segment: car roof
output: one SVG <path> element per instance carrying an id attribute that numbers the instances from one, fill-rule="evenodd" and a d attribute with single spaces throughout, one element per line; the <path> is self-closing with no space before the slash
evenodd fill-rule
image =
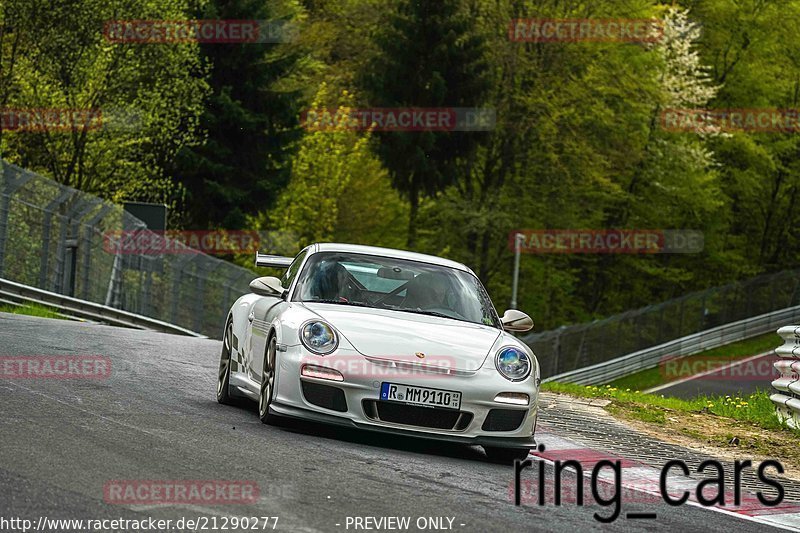
<path id="1" fill-rule="evenodd" d="M 321 252 L 334 252 L 357 253 L 391 258 L 404 259 L 438 265 L 468 272 L 473 273 L 466 265 L 458 262 L 430 255 L 394 249 L 370 246 L 338 243 L 317 243 L 312 246 L 312 253 Z"/>

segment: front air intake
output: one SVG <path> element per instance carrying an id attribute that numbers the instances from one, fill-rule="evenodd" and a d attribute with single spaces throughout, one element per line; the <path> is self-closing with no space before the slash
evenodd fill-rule
<path id="1" fill-rule="evenodd" d="M 498 409 L 491 409 L 482 426 L 482 430 L 487 431 L 513 431 L 519 428 L 522 423 L 527 412 L 526 410 Z"/>
<path id="2" fill-rule="evenodd" d="M 305 399 L 312 404 L 323 408 L 345 413 L 348 409 L 344 391 L 337 387 L 304 381 L 302 381 L 302 392 Z"/>

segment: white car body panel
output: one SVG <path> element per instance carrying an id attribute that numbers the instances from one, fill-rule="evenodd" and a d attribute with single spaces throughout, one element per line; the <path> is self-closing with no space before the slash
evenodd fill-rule
<path id="1" fill-rule="evenodd" d="M 452 358 L 458 370 L 476 370 L 481 367 L 491 348 L 502 332 L 492 327 L 460 321 L 387 310 L 318 304 L 305 302 L 305 306 L 336 327 L 337 331 L 362 355 L 384 358 L 413 358 L 418 351 L 430 356 Z"/>

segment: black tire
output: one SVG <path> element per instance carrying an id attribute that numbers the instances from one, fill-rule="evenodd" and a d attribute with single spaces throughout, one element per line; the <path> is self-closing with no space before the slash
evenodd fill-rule
<path id="1" fill-rule="evenodd" d="M 238 403 L 236 399 L 230 394 L 230 386 L 229 384 L 230 378 L 232 351 L 232 321 L 229 319 L 226 324 L 222 348 L 218 373 L 217 400 L 220 404 L 229 405 L 234 405 Z"/>
<path id="2" fill-rule="evenodd" d="M 275 377 L 276 373 L 277 343 L 275 335 L 271 335 L 268 341 L 264 357 L 264 363 L 262 369 L 262 376 L 259 394 L 259 417 L 263 424 L 272 424 L 276 422 L 276 416 L 269 413 L 269 406 L 271 405 L 274 395 Z"/>
<path id="3" fill-rule="evenodd" d="M 493 462 L 504 464 L 512 464 L 517 460 L 521 461 L 527 458 L 531 450 L 528 448 L 507 448 L 483 446 L 483 447 L 488 459 Z"/>

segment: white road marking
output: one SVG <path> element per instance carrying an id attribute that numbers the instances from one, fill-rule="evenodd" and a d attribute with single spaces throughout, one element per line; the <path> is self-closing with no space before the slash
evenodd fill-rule
<path id="1" fill-rule="evenodd" d="M 729 364 L 673 381 L 642 391 L 644 393 L 654 393 L 693 380 L 709 375 L 714 374 L 745 363 L 767 356 L 771 355 L 775 352 L 771 351 L 735 361 Z"/>

